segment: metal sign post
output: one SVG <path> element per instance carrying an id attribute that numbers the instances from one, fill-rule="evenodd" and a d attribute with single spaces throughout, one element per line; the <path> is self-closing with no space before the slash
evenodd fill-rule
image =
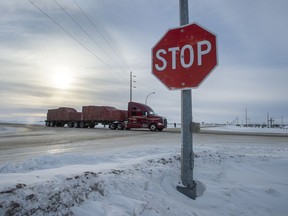
<path id="1" fill-rule="evenodd" d="M 181 107 L 182 137 L 181 160 L 181 176 L 182 184 L 186 187 L 177 186 L 177 190 L 182 193 L 189 197 L 189 198 L 196 199 L 196 184 L 193 179 L 194 159 L 193 147 L 192 124 L 192 93 L 190 89 L 188 90 L 181 90 Z M 180 8 L 180 26 L 185 25 L 189 23 L 188 0 L 179 0 Z"/>
<path id="2" fill-rule="evenodd" d="M 216 36 L 196 23 L 188 24 L 189 20 L 188 15 L 188 0 L 180 0 L 180 27 L 168 30 L 152 49 L 152 74 L 157 78 L 170 90 L 181 90 L 181 110 L 182 132 L 181 166 L 181 179 L 183 185 L 177 187 L 176 189 L 194 200 L 196 197 L 196 184 L 193 178 L 194 161 L 192 127 L 192 95 L 191 88 L 197 88 L 207 77 L 214 69 L 217 65 L 217 49 Z"/>

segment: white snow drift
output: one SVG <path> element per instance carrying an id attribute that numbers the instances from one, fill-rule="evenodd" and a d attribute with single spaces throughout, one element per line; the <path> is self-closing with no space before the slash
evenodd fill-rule
<path id="1" fill-rule="evenodd" d="M 284 216 L 288 215 L 288 143 L 276 143 L 264 144 L 260 142 L 256 143 L 242 143 L 218 144 L 194 144 L 195 160 L 194 176 L 197 183 L 197 190 L 198 196 L 196 200 L 191 200 L 176 190 L 176 186 L 181 184 L 180 175 L 180 143 L 167 145 L 167 148 L 149 147 L 127 148 L 118 153 L 84 154 L 59 154 L 35 158 L 19 163 L 8 163 L 0 166 L 0 215 L 101 215 L 124 215 L 154 216 L 159 215 L 172 216 L 179 215 L 184 216 L 243 215 L 260 216 L 271 215 Z"/>

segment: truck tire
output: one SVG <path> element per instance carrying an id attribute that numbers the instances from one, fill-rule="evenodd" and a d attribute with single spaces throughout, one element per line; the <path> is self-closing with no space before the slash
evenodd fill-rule
<path id="1" fill-rule="evenodd" d="M 94 123 L 90 123 L 89 126 L 90 128 L 94 128 L 96 124 Z"/>
<path id="2" fill-rule="evenodd" d="M 56 122 L 56 127 L 64 127 L 64 124 L 61 122 Z"/>
<path id="3" fill-rule="evenodd" d="M 79 128 L 79 122 L 74 122 L 74 128 Z"/>
<path id="4" fill-rule="evenodd" d="M 55 125 L 53 121 L 50 121 L 49 124 L 50 127 L 54 127 Z"/>
<path id="5" fill-rule="evenodd" d="M 153 132 L 157 130 L 157 127 L 155 123 L 151 123 L 149 126 L 150 131 L 154 131 Z"/>
<path id="6" fill-rule="evenodd" d="M 85 122 L 81 121 L 83 122 L 80 122 L 80 126 L 79 124 L 80 128 L 85 128 L 86 124 L 85 126 Z"/>
<path id="7" fill-rule="evenodd" d="M 117 128 L 117 124 L 115 123 L 111 123 L 109 126 L 110 129 L 115 130 Z"/>
<path id="8" fill-rule="evenodd" d="M 69 128 L 73 128 L 74 127 L 74 123 L 72 122 L 68 122 L 68 124 L 67 124 Z"/>
<path id="9" fill-rule="evenodd" d="M 158 128 L 158 131 L 163 131 L 163 128 Z"/>
<path id="10" fill-rule="evenodd" d="M 118 123 L 117 128 L 119 130 L 123 130 L 124 129 L 124 125 L 122 123 Z"/>

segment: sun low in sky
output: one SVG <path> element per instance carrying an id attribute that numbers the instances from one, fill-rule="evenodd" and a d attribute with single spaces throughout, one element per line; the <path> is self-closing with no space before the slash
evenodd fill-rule
<path id="1" fill-rule="evenodd" d="M 73 70 L 67 66 L 54 67 L 50 74 L 51 83 L 51 87 L 53 88 L 67 90 L 71 89 L 73 84 Z"/>
<path id="2" fill-rule="evenodd" d="M 129 98 L 129 75 L 132 71 L 136 82 L 132 100 L 144 103 L 148 94 L 156 92 L 148 103 L 159 115 L 167 117 L 168 122 L 181 122 L 181 91 L 170 91 L 151 74 L 151 49 L 169 29 L 179 27 L 179 1 L 171 0 L 152 0 L 142 1 L 124 0 L 118 1 L 96 0 L 23 0 L 0 1 L 0 121 L 4 119 L 20 119 L 28 116 L 46 119 L 47 109 L 56 108 L 62 106 L 73 107 L 80 111 L 83 105 L 102 105 L 113 106 L 120 109 L 126 109 Z M 217 35 L 218 66 L 198 89 L 192 90 L 192 99 L 193 121 L 223 123 L 232 122 L 238 118 L 240 123 L 248 117 L 251 123 L 267 123 L 267 114 L 278 123 L 288 123 L 287 95 L 288 89 L 288 41 L 287 14 L 288 0 L 223 0 L 219 1 L 211 0 L 201 1 L 189 0 L 189 23 L 195 22 L 208 29 Z"/>

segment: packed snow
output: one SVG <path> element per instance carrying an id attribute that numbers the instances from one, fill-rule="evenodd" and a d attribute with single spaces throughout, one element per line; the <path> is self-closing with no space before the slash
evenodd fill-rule
<path id="1" fill-rule="evenodd" d="M 131 215 L 152 216 L 163 215 L 172 216 L 176 215 L 187 216 L 260 215 L 267 215 L 288 216 L 288 146 L 287 139 L 276 140 L 272 138 L 265 142 L 257 141 L 252 143 L 232 140 L 231 143 L 223 143 L 216 140 L 207 143 L 195 140 L 194 145 L 195 162 L 194 177 L 197 184 L 197 199 L 193 200 L 178 192 L 176 186 L 181 185 L 180 172 L 180 157 L 181 139 L 178 143 L 173 140 L 160 146 L 142 147 L 127 147 L 119 151 L 83 154 L 79 153 L 67 154 L 56 154 L 32 158 L 23 162 L 7 163 L 0 165 L 0 215 L 74 215 L 78 216 L 91 215 L 112 215 Z M 1 133 L 13 133 L 15 129 L 6 128 L 0 129 Z"/>

